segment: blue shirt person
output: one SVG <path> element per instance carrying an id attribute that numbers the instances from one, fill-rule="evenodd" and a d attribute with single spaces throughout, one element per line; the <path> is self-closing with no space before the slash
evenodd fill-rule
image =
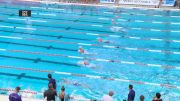
<path id="1" fill-rule="evenodd" d="M 9 101 L 22 101 L 20 94 L 19 96 L 18 94 L 20 90 L 20 87 L 16 87 L 15 92 L 9 95 Z"/>
<path id="2" fill-rule="evenodd" d="M 53 75 L 49 74 L 48 75 L 49 82 L 48 85 L 51 84 L 52 84 L 54 89 L 56 90 L 56 80 L 52 78 L 52 76 Z"/>
<path id="3" fill-rule="evenodd" d="M 129 92 L 128 97 L 128 101 L 134 101 L 135 95 L 135 91 L 133 89 L 133 85 L 129 85 Z"/>

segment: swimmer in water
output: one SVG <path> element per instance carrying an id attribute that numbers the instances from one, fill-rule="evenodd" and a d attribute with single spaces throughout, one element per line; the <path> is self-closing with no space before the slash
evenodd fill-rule
<path id="1" fill-rule="evenodd" d="M 111 31 L 116 32 L 120 32 L 127 33 L 128 29 L 128 28 L 125 27 L 113 26 L 110 28 Z"/>
<path id="2" fill-rule="evenodd" d="M 112 23 L 114 26 L 118 24 L 117 21 L 120 17 L 118 16 L 114 16 L 116 17 L 112 19 Z"/>
<path id="3" fill-rule="evenodd" d="M 117 24 L 115 20 L 116 19 L 112 19 L 112 24 L 115 25 Z"/>
<path id="4" fill-rule="evenodd" d="M 62 79 L 62 82 L 65 84 L 76 86 L 81 86 L 82 87 L 89 88 L 89 85 L 85 84 L 82 84 L 77 81 L 71 81 L 66 79 Z"/>
<path id="5" fill-rule="evenodd" d="M 82 54 L 88 54 L 91 55 L 85 50 L 84 49 L 81 45 L 78 50 L 79 53 Z"/>
<path id="6" fill-rule="evenodd" d="M 84 48 L 81 46 L 80 46 L 78 50 L 78 51 L 80 54 L 84 54 L 85 52 Z"/>
<path id="7" fill-rule="evenodd" d="M 98 55 L 95 53 L 90 53 L 83 48 L 82 46 L 79 46 L 78 52 L 81 54 L 88 55 Z"/>
<path id="8" fill-rule="evenodd" d="M 82 60 L 84 61 L 79 61 L 77 64 L 81 66 L 83 66 L 89 68 L 96 68 L 96 65 L 91 63 L 90 64 L 88 60 Z"/>
<path id="9" fill-rule="evenodd" d="M 107 40 L 103 40 L 102 38 L 98 37 L 97 40 L 99 43 L 113 43 Z"/>
<path id="10" fill-rule="evenodd" d="M 116 19 L 120 18 L 120 16 L 115 16 Z"/>
<path id="11" fill-rule="evenodd" d="M 89 61 L 87 60 L 82 61 L 78 62 L 78 64 L 86 66 L 89 65 Z"/>

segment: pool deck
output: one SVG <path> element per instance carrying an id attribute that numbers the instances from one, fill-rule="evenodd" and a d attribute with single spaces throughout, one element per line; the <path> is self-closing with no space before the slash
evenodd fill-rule
<path id="1" fill-rule="evenodd" d="M 155 5 L 137 5 L 123 4 L 119 4 L 118 6 L 114 4 L 110 3 L 97 3 L 95 4 L 96 3 L 92 4 L 88 3 L 90 4 L 80 3 L 73 3 L 61 2 L 57 2 L 60 0 L 17 0 L 20 1 L 27 1 L 34 2 L 49 3 L 63 4 L 72 5 L 78 5 L 93 6 L 99 6 L 104 7 L 108 7 L 112 8 L 110 7 L 119 8 L 134 8 L 147 9 L 162 10 L 169 10 L 176 11 L 180 11 L 180 9 L 178 7 L 166 6 L 162 6 L 159 8 L 155 8 Z"/>

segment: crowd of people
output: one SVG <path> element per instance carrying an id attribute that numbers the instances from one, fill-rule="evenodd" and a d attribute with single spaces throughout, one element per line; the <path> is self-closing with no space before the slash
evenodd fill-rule
<path id="1" fill-rule="evenodd" d="M 100 0 L 59 0 L 59 2 L 70 2 L 83 3 L 100 3 Z M 180 0 L 175 0 L 174 7 L 176 7 L 180 8 Z M 160 8 L 162 5 L 164 1 L 165 0 L 159 0 L 158 6 L 157 4 L 155 7 L 156 8 Z M 120 5 L 119 1 L 120 3 L 120 0 L 113 0 L 110 2 L 114 2 L 115 5 L 118 6 Z"/>
<path id="2" fill-rule="evenodd" d="M 81 3 L 99 3 L 99 0 L 59 0 L 59 2 L 68 2 L 72 3 L 76 2 Z"/>
<path id="3" fill-rule="evenodd" d="M 56 101 L 56 97 L 57 97 L 61 100 L 59 101 L 69 101 L 70 99 L 74 99 L 73 97 L 68 94 L 66 94 L 65 89 L 65 87 L 63 86 L 61 87 L 61 91 L 58 95 L 57 93 L 56 80 L 52 78 L 52 75 L 50 74 L 48 74 L 48 78 L 49 82 L 48 85 L 48 89 L 44 92 L 43 96 L 45 100 L 46 101 Z M 9 95 L 9 101 L 22 101 L 21 95 L 19 95 L 19 91 L 22 89 L 20 87 L 16 87 L 14 92 Z M 114 93 L 113 91 L 109 91 L 109 93 L 103 96 L 101 100 L 97 99 L 92 99 L 89 101 L 114 101 L 113 97 Z M 134 89 L 133 90 L 133 85 L 130 84 L 129 87 L 129 92 L 127 100 L 125 99 L 122 101 L 134 101 L 136 93 Z M 155 97 L 153 97 L 152 101 L 162 101 L 161 96 L 161 94 L 160 93 L 156 93 Z M 146 98 L 142 95 L 139 97 L 139 101 L 144 101 L 145 99 Z"/>

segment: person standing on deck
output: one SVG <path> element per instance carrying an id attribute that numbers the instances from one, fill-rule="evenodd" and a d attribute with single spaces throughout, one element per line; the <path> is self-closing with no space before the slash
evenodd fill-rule
<path id="1" fill-rule="evenodd" d="M 162 101 L 161 96 L 161 94 L 160 93 L 156 93 L 156 96 L 151 100 L 154 101 Z"/>
<path id="2" fill-rule="evenodd" d="M 113 91 L 110 91 L 108 95 L 104 95 L 102 99 L 102 101 L 114 101 L 112 97 L 114 95 Z"/>
<path id="3" fill-rule="evenodd" d="M 119 6 L 119 1 L 121 0 L 115 0 L 115 5 L 118 6 Z"/>
<path id="4" fill-rule="evenodd" d="M 48 75 L 49 82 L 48 85 L 51 84 L 52 84 L 54 89 L 56 90 L 56 80 L 52 78 L 52 76 L 53 75 L 49 74 Z"/>
<path id="5" fill-rule="evenodd" d="M 157 7 L 158 8 L 162 5 L 163 1 L 164 0 L 159 0 L 159 3 Z"/>
<path id="6" fill-rule="evenodd" d="M 21 96 L 18 94 L 20 90 L 20 87 L 16 87 L 15 92 L 9 95 L 9 101 L 22 101 Z"/>
<path id="7" fill-rule="evenodd" d="M 144 101 L 145 98 L 142 94 L 140 97 L 140 101 Z"/>
<path id="8" fill-rule="evenodd" d="M 135 95 L 135 91 L 133 89 L 133 85 L 129 85 L 129 92 L 128 97 L 128 101 L 134 101 Z"/>
<path id="9" fill-rule="evenodd" d="M 47 89 L 44 93 L 44 97 L 46 100 L 47 101 L 55 101 L 57 95 L 56 91 L 53 87 L 52 83 L 51 82 L 48 86 L 48 91 Z"/>

